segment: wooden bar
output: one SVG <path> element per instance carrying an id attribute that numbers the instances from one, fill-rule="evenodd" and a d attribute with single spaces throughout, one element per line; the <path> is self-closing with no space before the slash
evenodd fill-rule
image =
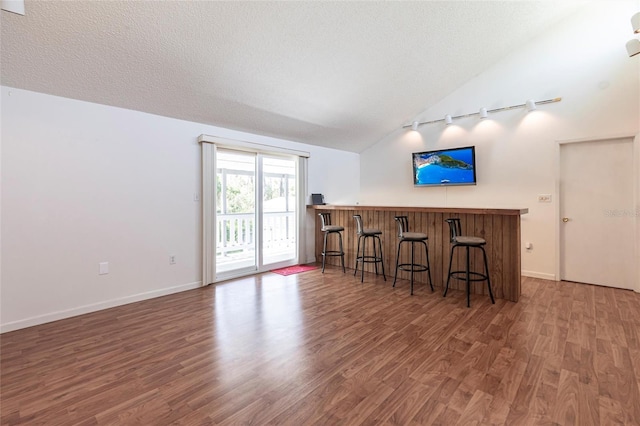
<path id="1" fill-rule="evenodd" d="M 463 234 L 485 238 L 487 242 L 485 248 L 489 263 L 489 270 L 494 296 L 498 299 L 506 299 L 514 302 L 518 301 L 521 290 L 520 215 L 528 213 L 528 209 L 461 208 L 365 206 L 315 205 L 308 207 L 318 212 L 331 212 L 332 224 L 345 227 L 343 234 L 345 257 L 345 266 L 353 269 L 355 265 L 355 223 L 352 215 L 361 214 L 365 227 L 382 229 L 383 258 L 387 275 L 393 279 L 398 240 L 398 236 L 394 216 L 408 215 L 411 231 L 426 233 L 429 237 L 428 244 L 433 286 L 442 290 L 446 281 L 450 254 L 449 229 L 444 220 L 450 217 L 461 218 Z M 316 214 L 315 247 L 316 261 L 321 262 L 323 237 L 319 218 Z M 480 251 L 471 249 L 471 270 L 483 272 L 483 259 Z M 453 261 L 453 270 L 461 270 L 465 268 L 463 250 L 457 249 Z M 471 285 L 472 294 L 488 294 L 486 282 L 476 282 Z M 465 291 L 465 282 L 459 280 L 451 280 L 450 288 Z M 326 264 L 340 266 L 339 257 L 327 257 Z M 338 250 L 337 239 L 331 238 L 328 244 L 328 250 Z M 416 274 L 416 281 L 426 285 L 426 274 Z M 400 270 L 397 278 L 408 279 L 410 273 Z M 374 273 L 374 264 L 365 264 L 365 271 Z M 424 253 L 419 253 L 416 258 L 418 262 L 424 262 Z M 408 247 L 404 247 L 401 256 L 408 256 Z"/>

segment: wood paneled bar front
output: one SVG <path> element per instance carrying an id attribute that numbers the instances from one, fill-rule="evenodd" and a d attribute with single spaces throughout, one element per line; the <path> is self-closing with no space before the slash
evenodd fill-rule
<path id="1" fill-rule="evenodd" d="M 444 219 L 455 217 L 461 219 L 463 234 L 481 237 L 487 241 L 485 248 L 488 258 L 490 276 L 494 297 L 517 302 L 521 291 L 521 259 L 520 250 L 521 244 L 520 227 L 521 215 L 528 213 L 527 209 L 408 207 L 322 205 L 308 206 L 317 213 L 326 212 L 332 213 L 332 224 L 343 226 L 345 261 L 347 267 L 354 268 L 357 237 L 353 215 L 361 214 L 365 228 L 377 228 L 382 231 L 383 255 L 386 272 L 393 278 L 397 246 L 399 238 L 394 216 L 408 215 L 411 231 L 425 233 L 429 236 L 428 244 L 433 286 L 442 290 L 446 281 L 449 262 L 450 245 L 449 228 Z M 323 240 L 319 216 L 316 213 L 315 246 L 316 261 L 322 262 L 321 256 Z M 471 271 L 482 271 L 483 265 L 481 250 L 471 250 Z M 457 250 L 453 262 L 453 270 L 465 270 L 464 250 Z M 471 284 L 471 292 L 475 294 L 488 294 L 486 282 L 477 282 Z M 465 281 L 451 279 L 450 289 L 465 290 Z M 340 257 L 327 257 L 327 264 L 339 265 Z M 416 274 L 416 282 L 426 284 L 426 274 Z M 337 250 L 337 239 L 330 239 L 328 249 Z M 416 253 L 417 263 L 424 263 L 424 253 Z M 398 278 L 409 279 L 409 272 L 399 271 Z M 373 265 L 368 264 L 365 271 L 374 272 Z M 400 255 L 409 256 L 408 252 Z"/>

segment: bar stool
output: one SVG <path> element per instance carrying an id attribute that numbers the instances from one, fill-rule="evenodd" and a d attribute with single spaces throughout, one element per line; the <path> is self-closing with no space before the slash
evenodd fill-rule
<path id="1" fill-rule="evenodd" d="M 490 282 L 487 258 L 484 246 L 486 242 L 483 238 L 471 236 L 462 236 L 460 218 L 449 218 L 444 221 L 448 223 L 450 230 L 450 240 L 452 244 L 451 249 L 448 277 L 443 295 L 445 298 L 449 287 L 450 278 L 466 281 L 467 303 L 467 307 L 470 307 L 470 283 L 473 281 L 487 281 L 488 289 L 492 304 L 495 304 Z M 470 248 L 479 248 L 483 254 L 485 270 L 485 274 L 470 271 Z M 466 247 L 466 270 L 458 271 L 451 271 L 454 250 L 459 247 Z"/>
<path id="2" fill-rule="evenodd" d="M 361 215 L 353 215 L 356 225 L 356 231 L 358 238 L 356 254 L 356 259 L 354 275 L 356 275 L 358 268 L 358 263 L 362 263 L 361 282 L 364 282 L 364 267 L 365 263 L 374 263 L 376 276 L 378 274 L 378 263 L 381 263 L 383 277 L 386 282 L 386 277 L 384 269 L 382 250 L 382 246 L 380 236 L 383 232 L 377 229 L 365 228 L 363 226 Z M 366 251 L 367 239 L 372 239 L 373 247 L 373 254 L 366 255 Z M 361 243 L 362 241 L 362 252 L 360 251 Z M 377 244 L 378 249 L 376 249 L 376 240 Z"/>
<path id="3" fill-rule="evenodd" d="M 429 260 L 427 241 L 428 237 L 425 233 L 409 232 L 408 216 L 396 216 L 394 218 L 398 227 L 398 235 L 400 239 L 398 245 L 394 282 L 393 287 L 395 287 L 398 274 L 398 269 L 412 272 L 411 273 L 410 280 L 411 295 L 413 295 L 414 276 L 414 272 L 422 272 L 426 271 L 428 274 L 428 279 L 431 290 L 434 291 L 431 278 Z M 402 244 L 406 242 L 411 243 L 411 263 L 399 263 L 400 253 Z M 418 264 L 415 260 L 415 256 L 414 247 L 417 242 L 424 246 L 426 258 L 426 264 Z"/>
<path id="4" fill-rule="evenodd" d="M 331 218 L 330 213 L 318 213 L 321 219 L 322 225 L 321 231 L 324 232 L 324 240 L 322 253 L 322 273 L 324 273 L 325 267 L 326 256 L 340 256 L 343 272 L 344 273 L 346 272 L 345 268 L 342 235 L 341 231 L 345 228 L 341 226 L 331 225 Z M 327 250 L 327 239 L 330 234 L 337 234 L 339 238 L 339 244 L 340 250 Z"/>

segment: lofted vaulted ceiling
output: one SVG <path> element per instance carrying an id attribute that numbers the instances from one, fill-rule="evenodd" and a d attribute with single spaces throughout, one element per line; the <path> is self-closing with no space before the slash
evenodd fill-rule
<path id="1" fill-rule="evenodd" d="M 119 107 L 317 145 L 358 152 L 369 147 L 574 10 L 575 1 L 459 1 L 381 2 L 107 1 L 27 1 L 25 17 L 2 11 L 1 85 Z"/>

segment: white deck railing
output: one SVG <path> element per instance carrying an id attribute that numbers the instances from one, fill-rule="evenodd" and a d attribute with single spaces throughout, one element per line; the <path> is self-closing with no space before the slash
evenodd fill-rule
<path id="1" fill-rule="evenodd" d="M 255 215 L 251 214 L 217 214 L 217 245 L 216 249 L 219 265 L 224 263 L 226 258 L 230 262 L 236 261 L 240 258 L 251 256 L 255 251 L 256 244 Z M 272 212 L 264 213 L 263 234 L 264 256 L 275 256 L 288 251 L 295 253 L 296 235 L 295 212 Z"/>
<path id="2" fill-rule="evenodd" d="M 255 250 L 255 231 L 254 214 L 217 214 L 217 242 L 216 247 L 218 256 L 226 256 L 233 253 L 250 250 Z"/>

